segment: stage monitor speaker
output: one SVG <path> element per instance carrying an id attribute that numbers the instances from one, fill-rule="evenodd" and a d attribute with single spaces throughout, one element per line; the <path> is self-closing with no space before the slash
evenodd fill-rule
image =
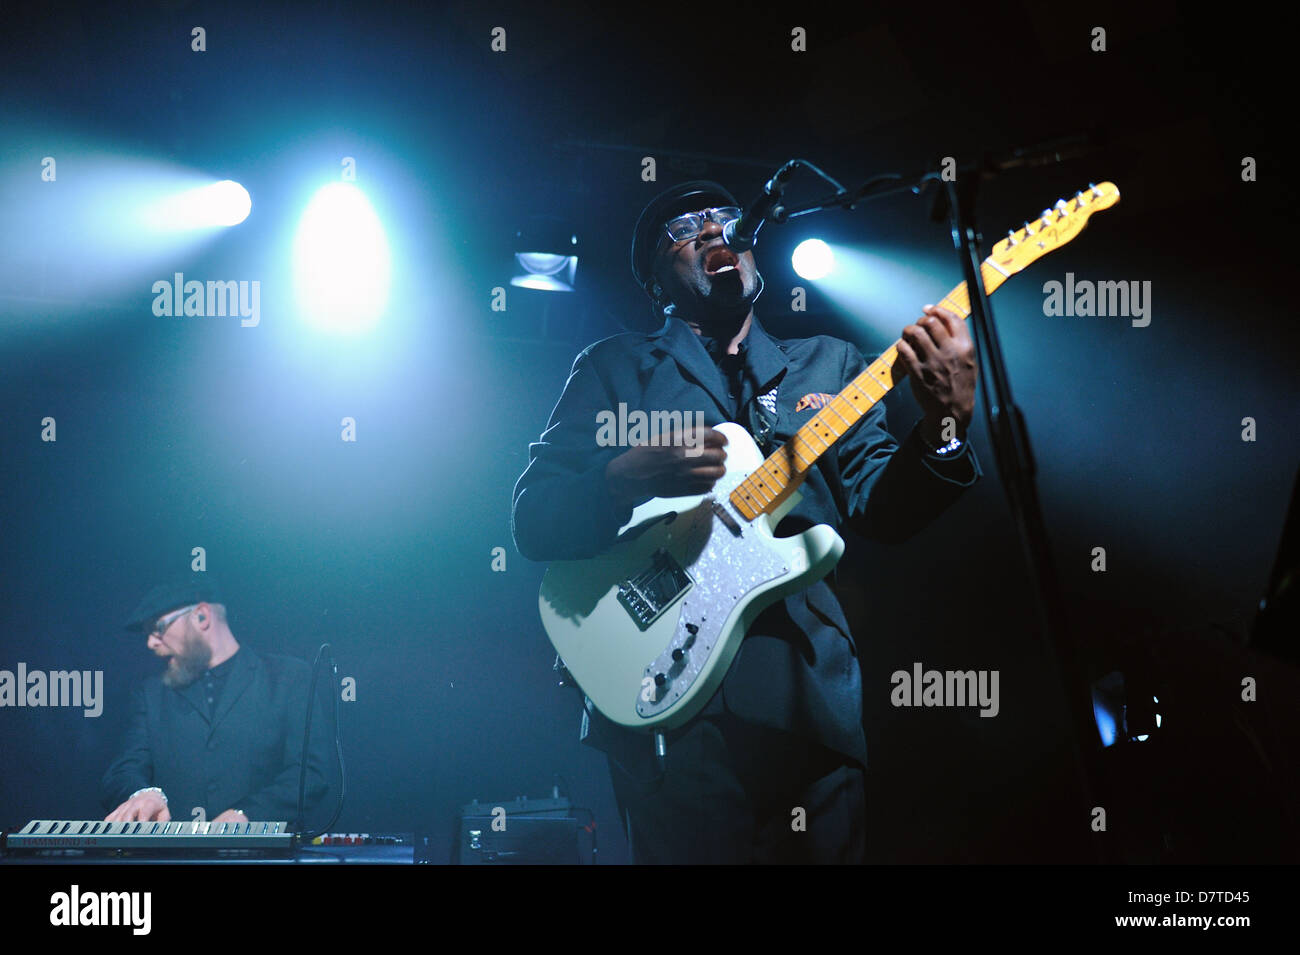
<path id="1" fill-rule="evenodd" d="M 583 829 L 568 798 L 531 799 L 520 797 L 511 801 L 491 802 L 474 801 L 462 807 L 458 838 L 453 851 L 453 863 L 464 865 L 512 865 L 583 864 L 585 860 L 580 837 Z"/>

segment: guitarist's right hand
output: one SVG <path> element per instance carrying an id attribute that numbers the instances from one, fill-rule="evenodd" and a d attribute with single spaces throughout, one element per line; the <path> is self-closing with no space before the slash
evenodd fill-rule
<path id="1" fill-rule="evenodd" d="M 613 497 L 622 504 L 632 506 L 654 497 L 673 497 L 706 494 L 725 473 L 727 436 L 715 429 L 694 427 L 674 434 L 670 444 L 660 446 L 636 445 L 610 461 L 605 470 L 606 479 Z"/>

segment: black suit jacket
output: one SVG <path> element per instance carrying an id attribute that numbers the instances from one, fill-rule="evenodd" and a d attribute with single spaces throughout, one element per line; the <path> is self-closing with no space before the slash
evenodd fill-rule
<path id="1" fill-rule="evenodd" d="M 242 646 L 232 659 L 234 665 L 211 720 L 204 699 L 201 679 L 181 690 L 168 688 L 158 676 L 146 681 L 134 692 L 130 722 L 122 751 L 101 780 L 101 802 L 109 812 L 140 788 L 159 786 L 167 796 L 169 812 L 175 820 L 190 821 L 194 807 L 203 807 L 208 820 L 229 809 L 241 809 L 250 820 L 293 822 L 296 812 L 304 728 L 311 673 L 309 665 L 299 659 L 258 653 Z M 332 715 L 318 698 L 309 750 L 306 801 L 308 811 L 324 797 Z"/>
<path id="2" fill-rule="evenodd" d="M 818 408 L 795 409 L 805 395 L 836 395 L 868 365 L 855 345 L 827 336 L 783 341 L 769 336 L 755 317 L 744 343 L 744 380 L 737 395 L 699 338 L 683 320 L 670 317 L 656 334 L 621 334 L 596 343 L 580 353 L 544 434 L 530 446 L 530 462 L 514 491 L 513 532 L 518 551 L 534 561 L 593 557 L 612 544 L 633 511 L 613 501 L 603 474 L 607 463 L 627 449 L 597 445 L 597 412 L 616 411 L 623 401 L 629 410 L 703 412 L 707 426 L 752 416 L 756 397 L 777 389 L 774 435 L 765 452 L 788 441 Z M 767 608 L 753 623 L 728 674 L 704 714 L 724 709 L 746 721 L 802 735 L 866 764 L 866 749 L 861 720 L 861 678 L 852 636 L 833 588 L 824 580 Z M 883 403 L 879 403 L 819 460 L 801 486 L 802 499 L 776 530 L 780 537 L 821 522 L 877 540 L 901 541 L 928 524 L 982 474 L 969 443 L 953 460 L 931 454 L 913 429 L 901 448 L 886 429 Z M 626 761 L 634 753 L 650 754 L 646 740 L 609 722 L 589 707 L 583 726 L 587 741 Z"/>

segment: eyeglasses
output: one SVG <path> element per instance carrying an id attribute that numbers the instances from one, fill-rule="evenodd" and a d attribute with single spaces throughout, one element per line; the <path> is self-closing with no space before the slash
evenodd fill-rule
<path id="1" fill-rule="evenodd" d="M 195 604 L 174 612 L 171 614 L 158 619 L 152 626 L 146 629 L 146 636 L 151 638 L 155 635 L 160 635 L 166 632 L 175 621 L 199 605 Z"/>
<path id="2" fill-rule="evenodd" d="M 702 231 L 705 221 L 711 220 L 723 226 L 741 216 L 742 210 L 737 207 L 717 207 L 680 215 L 668 221 L 665 226 L 668 235 L 674 243 L 694 238 Z"/>

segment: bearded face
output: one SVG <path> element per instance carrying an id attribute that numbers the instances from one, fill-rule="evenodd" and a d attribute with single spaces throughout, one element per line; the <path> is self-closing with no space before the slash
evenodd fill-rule
<path id="1" fill-rule="evenodd" d="M 185 636 L 178 650 L 169 656 L 167 667 L 162 677 L 164 684 L 169 687 L 179 689 L 191 684 L 208 669 L 212 655 L 211 648 L 192 627 L 188 627 L 188 620 Z"/>

